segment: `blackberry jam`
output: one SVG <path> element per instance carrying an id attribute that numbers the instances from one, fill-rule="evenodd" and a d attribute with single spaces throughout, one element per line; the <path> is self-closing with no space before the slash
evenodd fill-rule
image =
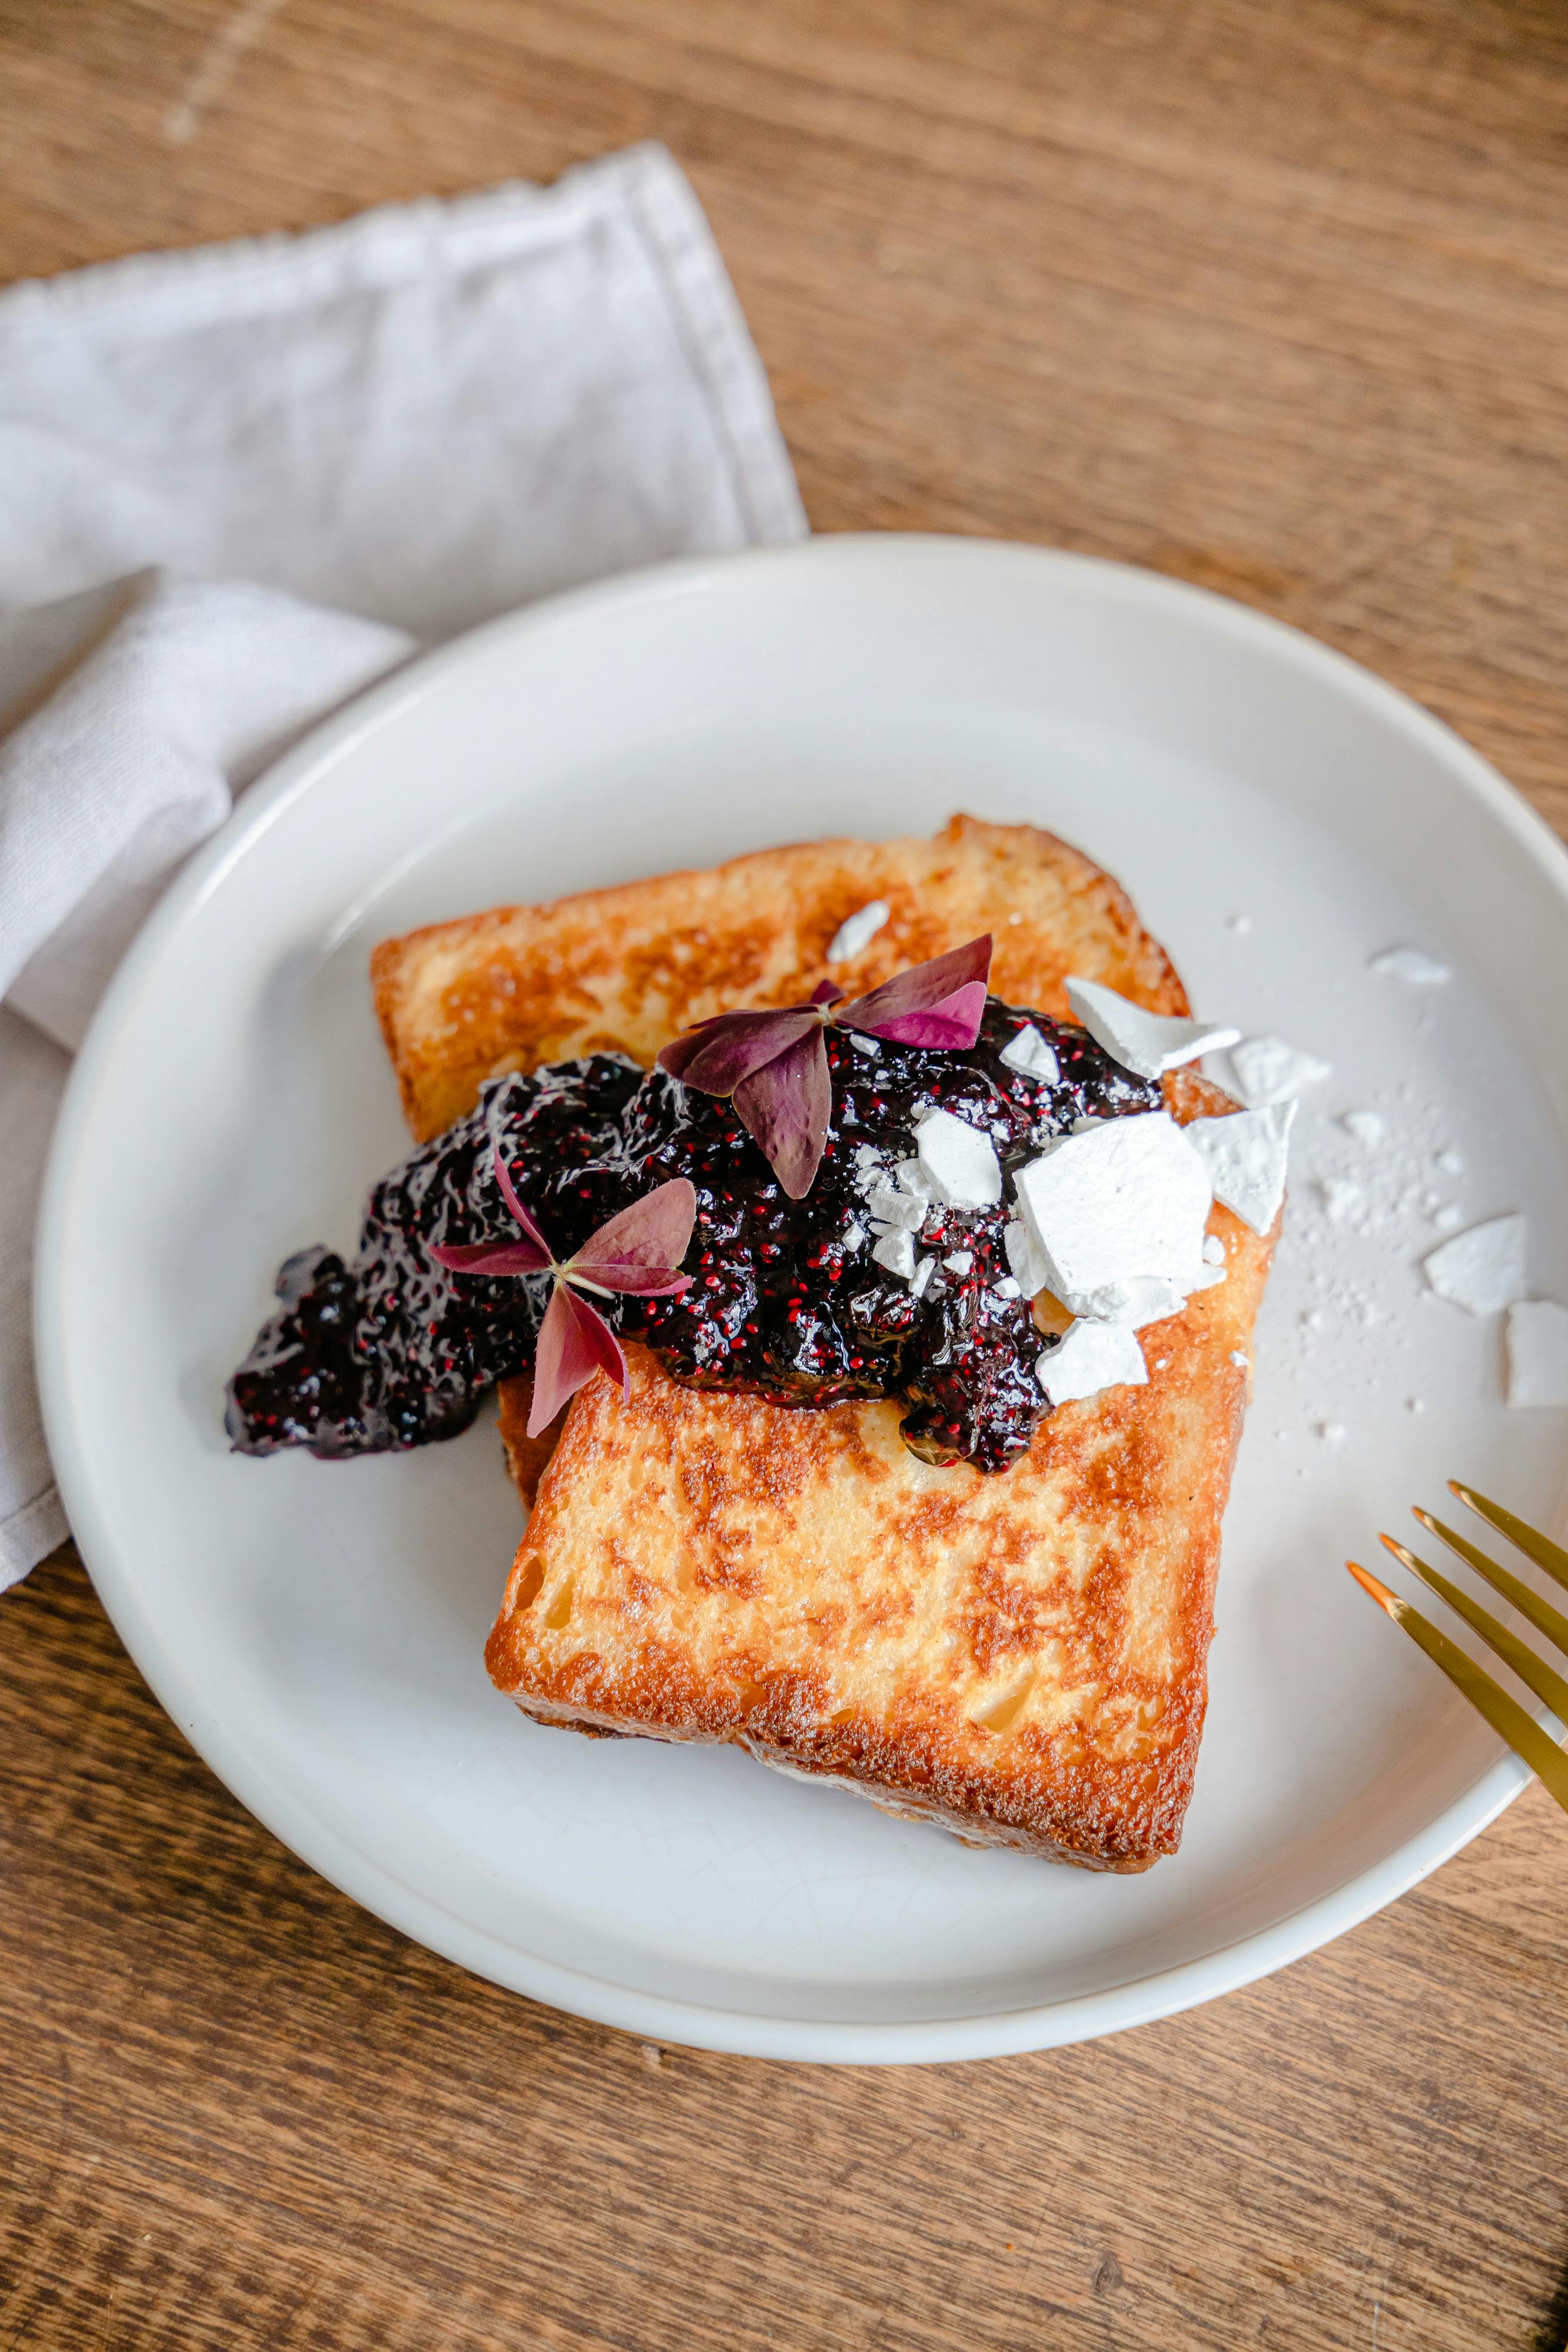
<path id="1" fill-rule="evenodd" d="M 1046 1404 L 1034 1370 L 1043 1342 L 1008 1264 L 1010 1171 L 1078 1121 L 1158 1108 L 1161 1088 L 1122 1069 L 1082 1030 L 989 1000 L 973 1049 L 943 1053 L 825 1032 L 834 1102 L 822 1165 L 807 1197 L 791 1202 L 728 1103 L 609 1055 L 493 1081 L 472 1115 L 424 1147 L 373 1190 L 352 1265 L 319 1247 L 291 1256 L 277 1280 L 280 1305 L 231 1383 L 226 1424 L 236 1450 L 260 1454 L 300 1444 L 324 1458 L 411 1447 L 466 1428 L 491 1384 L 529 1365 L 549 1277 L 494 1279 L 446 1273 L 428 1255 L 431 1244 L 510 1239 L 515 1233 L 491 1164 L 497 1147 L 520 1195 L 561 1258 L 613 1213 L 671 1177 L 688 1177 L 698 1196 L 685 1293 L 594 1302 L 624 1336 L 645 1343 L 674 1379 L 813 1408 L 856 1397 L 904 1400 L 904 1440 L 925 1459 L 999 1471 L 1027 1447 Z M 936 1107 L 989 1135 L 1004 1174 L 1002 1202 L 984 1210 L 921 1203 L 914 1166 L 915 1124 Z M 1056 1080 L 1024 1075 L 1000 1057 L 1030 1020 L 1057 1056 Z M 873 1255 L 892 1220 L 911 1237 L 901 1272 Z"/>

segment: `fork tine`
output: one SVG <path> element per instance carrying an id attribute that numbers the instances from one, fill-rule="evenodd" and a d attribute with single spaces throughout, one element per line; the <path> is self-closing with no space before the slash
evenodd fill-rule
<path id="1" fill-rule="evenodd" d="M 1414 1641 L 1473 1705 L 1521 1759 L 1535 1771 L 1557 1803 L 1568 1813 L 1568 1756 L 1552 1742 L 1523 1708 L 1452 1641 L 1379 1580 L 1354 1562 L 1345 1563 L 1356 1581 Z"/>
<path id="2" fill-rule="evenodd" d="M 1563 1654 L 1568 1656 L 1568 1617 L 1525 1583 L 1418 1506 L 1412 1510 L 1418 1522 L 1441 1539 Z"/>
<path id="3" fill-rule="evenodd" d="M 1562 1585 L 1568 1588 L 1568 1551 L 1542 1534 L 1514 1514 L 1459 1482 L 1448 1481 L 1450 1490 L 1463 1503 L 1485 1519 Z"/>
<path id="4" fill-rule="evenodd" d="M 1391 1554 L 1431 1589 L 1473 1629 L 1553 1713 L 1563 1725 L 1568 1727 L 1568 1681 L 1537 1655 L 1528 1645 L 1458 1587 L 1394 1538 L 1385 1534 L 1379 1538 Z"/>

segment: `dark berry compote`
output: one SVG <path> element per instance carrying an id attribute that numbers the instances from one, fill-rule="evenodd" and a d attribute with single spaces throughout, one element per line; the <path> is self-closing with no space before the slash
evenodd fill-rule
<path id="1" fill-rule="evenodd" d="M 492 1164 L 497 1148 L 517 1192 L 561 1260 L 614 1212 L 674 1176 L 691 1180 L 698 1204 L 683 1295 L 603 1300 L 601 1310 L 623 1336 L 643 1342 L 677 1381 L 812 1408 L 855 1398 L 902 1398 L 904 1440 L 923 1459 L 999 1471 L 1027 1447 L 1046 1404 L 1035 1370 L 1042 1342 L 1007 1256 L 1012 1170 L 1076 1122 L 1158 1108 L 1161 1089 L 1121 1069 L 1083 1030 L 988 1000 L 973 1048 L 940 1052 L 826 1031 L 833 1108 L 821 1170 L 804 1199 L 789 1199 L 729 1103 L 609 1055 L 495 1080 L 470 1114 L 374 1188 L 352 1265 L 318 1246 L 289 1258 L 277 1279 L 280 1305 L 230 1385 L 226 1423 L 236 1450 L 261 1454 L 296 1444 L 327 1458 L 412 1446 L 463 1430 L 491 1384 L 529 1366 L 549 1277 L 495 1278 L 444 1272 L 430 1245 L 516 1238 Z M 1001 1202 L 980 1209 L 923 1202 L 914 1131 L 931 1108 L 946 1109 L 989 1137 L 1004 1175 Z M 1057 1059 L 1055 1080 L 1027 1075 L 1001 1057 L 1030 1022 Z"/>

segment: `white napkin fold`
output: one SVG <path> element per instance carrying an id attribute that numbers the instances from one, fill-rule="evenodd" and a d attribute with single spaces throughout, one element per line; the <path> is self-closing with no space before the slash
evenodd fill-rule
<path id="1" fill-rule="evenodd" d="M 575 171 L 549 191 L 516 185 L 470 198 L 380 210 L 325 232 L 117 263 L 0 293 L 0 1588 L 17 1580 L 65 1535 L 33 1392 L 28 1321 L 32 1225 L 48 1133 L 72 1051 L 126 943 L 179 862 L 227 815 L 233 799 L 302 729 L 416 648 L 540 593 L 646 561 L 801 536 L 805 522 L 759 362 L 695 198 L 664 150 L 647 146 Z"/>

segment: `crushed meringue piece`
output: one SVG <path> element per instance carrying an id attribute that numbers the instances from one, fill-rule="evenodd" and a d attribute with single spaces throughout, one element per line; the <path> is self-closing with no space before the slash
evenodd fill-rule
<path id="1" fill-rule="evenodd" d="M 828 947 L 825 960 L 829 964 L 850 960 L 858 955 L 891 919 L 891 907 L 880 899 L 869 903 L 845 919 L 838 929 Z"/>
<path id="2" fill-rule="evenodd" d="M 923 1117 L 914 1131 L 921 1170 L 937 1198 L 949 1206 L 977 1209 L 999 1203 L 1002 1187 L 1001 1170 L 991 1138 L 946 1109 L 934 1108 Z"/>
<path id="3" fill-rule="evenodd" d="M 1036 1377 L 1052 1407 L 1092 1396 L 1112 1386 L 1147 1384 L 1147 1368 L 1135 1333 L 1124 1326 L 1094 1321 L 1075 1320 L 1055 1348 L 1043 1351 L 1036 1364 Z"/>
<path id="4" fill-rule="evenodd" d="M 874 1226 L 880 1230 L 918 1232 L 926 1215 L 926 1205 L 911 1198 L 901 1191 L 884 1184 L 872 1189 L 866 1195 L 867 1210 Z"/>
<path id="5" fill-rule="evenodd" d="M 1322 1181 L 1320 1188 L 1326 1214 L 1332 1222 L 1342 1223 L 1351 1220 L 1364 1204 L 1364 1194 L 1361 1185 L 1349 1179 L 1332 1176 Z"/>
<path id="6" fill-rule="evenodd" d="M 1299 1106 L 1293 1099 L 1255 1109 L 1194 1120 L 1184 1130 L 1207 1169 L 1215 1197 L 1260 1234 L 1266 1234 L 1274 1223 L 1284 1196 L 1290 1132 Z"/>
<path id="7" fill-rule="evenodd" d="M 1213 1195 L 1205 1162 L 1169 1114 L 1159 1110 L 1098 1122 L 1089 1130 L 1056 1139 L 1015 1175 L 1015 1188 L 1035 1255 L 1045 1269 L 1043 1285 L 1075 1316 L 1120 1320 L 1137 1300 L 1129 1285 L 1152 1277 L 1183 1297 L 1206 1272 L 1201 1247 Z M 1009 1252 L 1015 1276 L 1026 1279 Z"/>
<path id="8" fill-rule="evenodd" d="M 1024 1075 L 1051 1085 L 1060 1083 L 1060 1065 L 1055 1052 L 1032 1023 L 1024 1025 L 1002 1051 L 999 1057 L 1002 1063 Z"/>
<path id="9" fill-rule="evenodd" d="M 1021 1294 L 1032 1298 L 1047 1286 L 1050 1269 L 1044 1255 L 1037 1247 L 1024 1221 L 1016 1215 L 1005 1225 L 1003 1239 L 1009 1265 Z"/>
<path id="10" fill-rule="evenodd" d="M 1121 1066 L 1147 1080 L 1237 1042 L 1240 1031 L 1184 1018 L 1152 1013 L 1102 983 L 1069 977 L 1065 987 L 1074 1016 Z"/>
<path id="11" fill-rule="evenodd" d="M 1230 1050 L 1230 1064 L 1242 1101 L 1249 1108 L 1260 1108 L 1284 1103 L 1332 1075 L 1332 1066 L 1274 1035 L 1246 1038 Z"/>
<path id="12" fill-rule="evenodd" d="M 1437 1295 L 1476 1315 L 1491 1314 L 1522 1300 L 1526 1289 L 1525 1265 L 1527 1222 L 1522 1214 L 1515 1213 L 1493 1218 L 1458 1234 L 1427 1255 L 1421 1263 L 1428 1286 Z"/>
<path id="13" fill-rule="evenodd" d="M 914 1236 L 908 1230 L 898 1229 L 883 1232 L 874 1242 L 872 1252 L 873 1258 L 898 1278 L 911 1283 L 915 1275 L 916 1259 Z"/>
<path id="14" fill-rule="evenodd" d="M 1386 950 L 1369 959 L 1368 969 L 1378 976 L 1394 978 L 1414 986 L 1431 986 L 1444 984 L 1451 978 L 1450 967 L 1418 950 L 1406 946 L 1397 946 Z"/>
<path id="15" fill-rule="evenodd" d="M 1515 1302 L 1509 1310 L 1506 1330 L 1508 1370 L 1507 1402 L 1511 1408 L 1568 1407 L 1568 1308 L 1551 1299 Z"/>

